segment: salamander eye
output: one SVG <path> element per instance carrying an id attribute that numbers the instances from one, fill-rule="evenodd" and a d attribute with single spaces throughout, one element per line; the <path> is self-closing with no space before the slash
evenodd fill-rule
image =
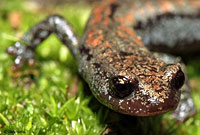
<path id="1" fill-rule="evenodd" d="M 181 88 L 184 83 L 185 79 L 184 73 L 183 73 L 181 69 L 175 74 L 175 75 L 171 81 L 171 84 L 172 88 L 178 89 L 177 90 Z"/>
<path id="2" fill-rule="evenodd" d="M 138 82 L 137 80 L 131 81 L 127 78 L 123 76 L 115 76 L 117 77 L 113 77 L 110 81 L 111 93 L 115 96 L 119 98 L 123 98 L 131 94 L 134 90 L 138 89 Z"/>

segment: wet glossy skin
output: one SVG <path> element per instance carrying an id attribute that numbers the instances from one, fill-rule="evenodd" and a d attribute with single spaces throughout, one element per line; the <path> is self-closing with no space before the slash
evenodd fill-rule
<path id="1" fill-rule="evenodd" d="M 164 48 L 164 52 L 172 52 L 173 53 L 180 52 L 175 49 L 180 46 L 183 48 L 181 53 L 187 52 L 188 44 L 192 44 L 199 41 L 198 32 L 194 32 L 195 29 L 200 29 L 195 21 L 198 17 L 198 8 L 199 2 L 187 2 L 180 0 L 173 3 L 166 1 L 155 1 L 149 2 L 125 0 L 105 0 L 94 9 L 89 20 L 82 38 L 78 41 L 73 31 L 67 22 L 61 17 L 56 15 L 48 17 L 47 19 L 33 27 L 22 39 L 28 46 L 24 47 L 18 42 L 13 46 L 8 48 L 7 52 L 16 56 L 15 67 L 19 68 L 26 59 L 31 63 L 33 62 L 34 51 L 38 44 L 46 38 L 53 32 L 57 34 L 59 39 L 68 47 L 78 62 L 79 66 L 79 71 L 87 83 L 88 83 L 93 94 L 101 103 L 118 112 L 125 114 L 137 116 L 149 116 L 162 113 L 176 109 L 174 116 L 179 120 L 182 121 L 195 113 L 194 105 L 191 96 L 190 90 L 186 81 L 184 84 L 185 76 L 180 61 L 175 60 L 176 58 L 172 56 L 158 54 L 148 51 L 151 50 L 163 51 L 158 47 Z M 176 108 L 180 99 L 180 88 L 184 85 L 182 93 L 187 93 L 186 97 L 182 98 L 179 106 L 183 105 L 185 106 Z M 185 25 L 191 26 L 189 30 L 186 29 L 185 35 L 189 34 L 194 36 L 182 36 Z M 175 33 L 175 37 L 170 35 Z M 196 50 L 199 48 L 196 44 Z M 164 38 L 168 38 L 167 42 Z M 168 36 L 163 36 L 168 33 Z M 173 60 L 169 61 L 170 57 Z M 195 51 L 191 49 L 190 52 Z"/>

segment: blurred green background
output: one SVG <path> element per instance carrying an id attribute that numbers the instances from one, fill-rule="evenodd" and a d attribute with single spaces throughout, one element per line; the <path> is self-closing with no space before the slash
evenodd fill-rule
<path id="1" fill-rule="evenodd" d="M 57 13 L 63 16 L 70 22 L 77 33 L 81 36 L 90 13 L 96 2 L 90 0 L 84 1 L 78 0 L 74 1 L 70 0 L 65 1 L 63 0 L 34 1 L 20 0 L 0 0 L 0 134 L 45 134 L 52 135 L 56 134 L 81 135 L 96 135 L 100 134 L 123 135 L 141 134 L 146 135 L 179 135 L 183 134 L 190 135 L 196 135 L 200 134 L 200 113 L 189 119 L 185 123 L 178 124 L 169 117 L 169 113 L 162 115 L 151 117 L 132 117 L 119 114 L 114 112 L 99 104 L 89 91 L 89 89 L 78 74 L 76 63 L 68 50 L 53 34 L 37 48 L 36 57 L 36 62 L 35 66 L 31 68 L 26 65 L 19 71 L 15 72 L 12 71 L 13 58 L 9 56 L 5 53 L 6 48 L 19 40 L 22 35 L 35 24 L 43 19 L 48 15 Z M 190 83 L 193 90 L 193 95 L 198 112 L 200 112 L 200 62 L 199 58 L 187 58 L 187 69 L 190 79 Z"/>

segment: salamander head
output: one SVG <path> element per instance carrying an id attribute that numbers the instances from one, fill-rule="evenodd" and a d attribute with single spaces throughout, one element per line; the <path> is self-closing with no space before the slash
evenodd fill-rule
<path id="1" fill-rule="evenodd" d="M 117 75 L 112 76 L 108 79 L 109 87 L 108 91 L 103 94 L 105 100 L 101 101 L 106 105 L 114 110 L 125 114 L 137 116 L 149 116 L 166 112 L 173 110 L 177 107 L 179 101 L 180 95 L 180 89 L 184 83 L 185 78 L 179 64 L 174 64 L 172 65 L 166 65 L 161 68 L 158 73 L 154 72 L 150 73 L 146 71 L 143 72 L 143 74 L 125 73 L 121 73 Z"/>

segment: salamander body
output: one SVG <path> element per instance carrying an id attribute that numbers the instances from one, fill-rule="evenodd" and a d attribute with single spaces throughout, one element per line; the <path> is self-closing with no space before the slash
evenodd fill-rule
<path id="1" fill-rule="evenodd" d="M 57 34 L 58 38 L 68 47 L 78 62 L 79 70 L 80 73 L 88 84 L 94 96 L 103 104 L 115 111 L 125 114 L 136 116 L 149 116 L 175 110 L 173 116 L 178 120 L 182 121 L 195 113 L 195 110 L 186 74 L 182 62 L 175 57 L 165 53 L 178 54 L 191 53 L 200 49 L 199 43 L 200 39 L 199 11 L 200 1 L 187 1 L 183 0 L 171 1 L 156 0 L 158 1 L 122 0 L 105 0 L 98 5 L 92 12 L 82 38 L 79 41 L 75 33 L 68 23 L 60 15 L 53 15 L 49 17 L 35 26 L 27 33 L 22 38 L 23 42 L 27 44 L 27 47 L 18 42 L 14 46 L 8 47 L 7 53 L 17 56 L 15 62 L 15 67 L 19 68 L 25 60 L 32 62 L 34 55 L 34 51 L 37 46 L 53 32 Z M 185 96 L 180 99 L 180 93 Z M 190 45 L 194 46 L 192 49 Z"/>

